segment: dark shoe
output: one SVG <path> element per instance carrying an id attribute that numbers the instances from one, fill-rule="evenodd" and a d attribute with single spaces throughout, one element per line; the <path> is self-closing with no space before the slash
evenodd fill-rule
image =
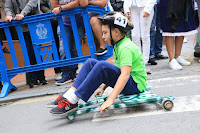
<path id="1" fill-rule="evenodd" d="M 32 88 L 38 85 L 39 85 L 38 80 L 30 80 L 29 88 Z"/>
<path id="2" fill-rule="evenodd" d="M 52 115 L 59 116 L 65 116 L 71 112 L 76 111 L 78 108 L 78 103 L 74 104 L 70 103 L 67 99 L 63 99 L 65 100 L 62 100 L 59 102 L 57 107 L 52 109 L 49 111 Z"/>
<path id="3" fill-rule="evenodd" d="M 57 99 L 53 102 L 47 104 L 47 107 L 50 108 L 54 108 L 59 104 L 57 103 L 64 99 L 67 99 L 62 96 L 64 95 L 59 95 Z"/>
<path id="4" fill-rule="evenodd" d="M 151 55 L 148 62 L 149 63 L 152 65 L 157 65 L 157 62 L 155 62 L 155 56 L 153 55 Z"/>
<path id="5" fill-rule="evenodd" d="M 155 54 L 155 58 L 159 60 L 160 59 L 167 59 L 168 57 L 163 55 L 160 53 L 156 55 Z"/>
<path id="6" fill-rule="evenodd" d="M 5 53 L 9 54 L 10 53 L 8 49 L 4 46 L 2 46 L 3 53 Z"/>
<path id="7" fill-rule="evenodd" d="M 59 85 L 64 85 L 65 84 L 73 81 L 76 77 L 75 74 L 74 76 L 70 76 L 70 77 L 63 78 L 55 83 L 56 85 L 61 86 Z"/>
<path id="8" fill-rule="evenodd" d="M 104 49 L 100 48 L 93 54 L 98 55 L 102 55 L 106 53 L 107 52 L 107 48 Z"/>
<path id="9" fill-rule="evenodd" d="M 39 80 L 41 85 L 45 85 L 49 83 L 44 79 L 41 79 Z"/>
<path id="10" fill-rule="evenodd" d="M 0 89 L 4 88 L 3 87 L 1 80 L 0 83 Z"/>
<path id="11" fill-rule="evenodd" d="M 194 57 L 200 57 L 200 53 L 194 52 Z"/>

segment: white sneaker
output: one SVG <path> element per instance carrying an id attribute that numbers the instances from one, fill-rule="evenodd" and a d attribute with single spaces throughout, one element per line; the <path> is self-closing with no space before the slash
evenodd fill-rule
<path id="1" fill-rule="evenodd" d="M 169 63 L 169 67 L 173 70 L 181 70 L 182 68 L 182 66 L 175 60 L 177 59 L 172 59 Z"/>
<path id="2" fill-rule="evenodd" d="M 180 65 L 185 66 L 191 65 L 192 64 L 188 61 L 184 59 L 180 56 L 177 58 L 176 59 L 176 60 Z"/>
<path id="3" fill-rule="evenodd" d="M 183 42 L 186 43 L 188 42 L 188 39 L 186 38 L 184 38 Z"/>
<path id="4" fill-rule="evenodd" d="M 55 80 L 57 81 L 62 79 L 61 73 L 56 73 L 55 76 Z"/>

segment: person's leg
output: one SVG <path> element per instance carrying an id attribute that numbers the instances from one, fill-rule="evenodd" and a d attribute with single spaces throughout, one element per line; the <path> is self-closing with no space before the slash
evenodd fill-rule
<path id="1" fill-rule="evenodd" d="M 176 60 L 174 56 L 174 38 L 176 37 L 170 37 L 172 36 L 164 38 L 166 39 L 166 46 L 168 54 L 170 59 L 169 66 L 172 70 L 181 70 L 182 68 L 182 67 Z"/>
<path id="2" fill-rule="evenodd" d="M 59 58 L 60 58 L 59 47 L 59 38 L 57 34 L 57 31 L 58 23 L 57 19 L 53 18 L 55 19 L 51 19 L 51 21 L 53 32 L 56 45 Z M 61 67 L 56 67 L 58 68 L 54 68 L 55 74 L 55 80 L 60 80 L 62 78 L 61 75 Z"/>
<path id="3" fill-rule="evenodd" d="M 139 14 L 139 10 L 137 8 L 133 7 L 131 7 L 130 12 L 131 10 L 131 14 L 130 21 L 133 23 L 134 27 L 131 31 L 131 36 L 133 43 L 135 43 L 140 49 L 141 51 L 141 47 L 140 34 L 140 23 Z"/>
<path id="4" fill-rule="evenodd" d="M 58 85 L 62 85 L 66 83 L 71 82 L 76 76 L 76 72 L 78 68 L 78 64 L 74 64 L 76 65 L 73 65 L 62 67 L 62 79 L 59 81 L 55 83 Z M 72 58 L 78 57 L 77 52 L 76 46 L 73 34 L 72 27 L 70 26 L 65 26 L 66 36 L 67 34 L 67 39 L 69 46 L 70 53 Z M 81 42 L 83 38 L 85 33 L 84 26 L 83 24 L 79 24 L 77 25 L 79 37 L 80 41 Z M 66 58 L 64 50 L 64 46 L 62 44 L 60 45 L 61 59 L 65 59 Z"/>
<path id="5" fill-rule="evenodd" d="M 166 46 L 169 58 L 169 60 L 170 62 L 173 58 L 174 60 L 174 37 L 170 37 L 172 36 L 168 37 L 170 36 L 166 36 L 165 40 L 166 38 Z"/>
<path id="6" fill-rule="evenodd" d="M 26 42 L 27 51 L 29 56 L 30 64 L 33 65 L 37 63 L 36 60 L 32 44 L 31 37 L 29 32 L 24 32 L 23 35 L 24 33 L 25 44 Z M 41 71 L 45 71 L 43 70 L 40 71 L 36 71 L 32 72 L 29 73 L 30 77 L 30 82 L 29 87 L 31 88 L 39 84 L 37 80 L 42 76 L 44 78 L 45 78 L 44 75 L 41 75 L 45 73 Z"/>
<path id="7" fill-rule="evenodd" d="M 152 11 L 148 17 L 143 17 L 144 11 L 143 9 L 145 8 L 139 8 L 141 9 L 140 12 L 140 29 L 141 33 L 142 47 L 143 55 L 145 64 L 147 64 L 148 60 L 149 60 L 150 48 L 150 28 L 154 13 L 154 10 L 152 10 Z"/>
<path id="8" fill-rule="evenodd" d="M 156 31 L 155 30 L 156 26 L 156 22 L 157 14 L 156 15 L 157 9 L 157 5 L 155 5 L 154 8 L 154 14 L 151 25 L 150 30 L 150 55 L 148 63 L 151 63 L 151 65 L 157 65 L 157 62 L 155 62 L 155 55 L 154 51 L 155 45 L 155 39 Z"/>
<path id="9" fill-rule="evenodd" d="M 155 43 L 156 28 L 156 22 L 157 18 L 156 20 L 157 16 L 157 5 L 155 5 L 154 8 L 154 14 L 151 25 L 150 30 L 150 43 L 151 41 L 150 50 L 150 56 L 153 55 L 155 55 L 154 51 Z"/>
<path id="10" fill-rule="evenodd" d="M 72 110 L 77 109 L 78 104 L 77 104 L 80 97 L 83 101 L 87 102 L 87 101 L 98 87 L 103 83 L 111 87 L 114 87 L 121 73 L 119 68 L 105 61 L 97 61 L 92 59 L 87 61 L 86 62 L 82 68 L 80 73 L 81 75 L 76 80 L 69 91 L 68 91 L 63 95 L 67 94 L 66 99 L 62 100 L 59 102 L 57 107 L 50 110 L 50 113 L 57 115 L 68 114 Z M 126 95 L 133 94 L 137 94 L 141 92 L 137 89 L 137 84 L 136 84 L 133 79 L 131 75 L 127 83 L 121 93 L 122 94 L 128 94 Z M 68 107 L 68 109 L 65 108 Z"/>
<path id="11" fill-rule="evenodd" d="M 93 32 L 95 35 L 100 45 L 100 50 L 99 48 L 95 54 L 97 55 L 101 55 L 107 52 L 107 49 L 105 41 L 103 41 L 102 37 L 102 33 L 100 21 L 99 22 L 98 17 L 101 15 L 99 15 L 91 17 L 90 22 Z"/>
<path id="12" fill-rule="evenodd" d="M 197 34 L 196 44 L 194 48 L 194 56 L 199 58 L 200 57 L 200 28 L 198 28 L 198 34 Z M 197 0 L 197 6 L 198 6 L 198 17 L 199 17 L 199 22 L 200 22 L 200 1 Z M 200 24 L 200 23 L 199 23 Z"/>
<path id="13" fill-rule="evenodd" d="M 179 36 L 181 37 L 176 37 L 175 40 L 175 56 L 176 60 L 179 64 L 183 66 L 187 66 L 191 64 L 190 62 L 184 59 L 180 56 L 181 54 L 182 47 L 184 38 L 184 36 Z"/>
<path id="14" fill-rule="evenodd" d="M 80 85 L 85 79 L 94 66 L 98 61 L 98 60 L 91 58 L 90 58 L 86 60 L 83 65 L 79 73 L 71 88 L 75 88 L 73 86 L 76 86 L 78 88 Z M 65 99 L 63 96 L 64 95 L 59 95 L 59 96 L 55 101 L 48 104 L 48 107 L 55 107 L 57 106 L 59 101 Z M 71 95 L 71 92 L 67 91 L 68 92 L 64 94 L 66 98 L 67 95 Z M 76 89 L 77 88 L 73 89 L 76 90 Z"/>
<path id="15" fill-rule="evenodd" d="M 156 32 L 155 41 L 155 45 L 154 50 L 156 59 L 167 59 L 168 57 L 161 54 L 162 50 L 162 46 L 163 38 L 161 31 L 161 27 L 160 14 L 160 8 L 161 7 L 157 6 L 157 10 L 156 15 L 157 13 L 156 24 Z"/>
<path id="16" fill-rule="evenodd" d="M 198 32 L 196 40 L 196 44 L 194 48 L 194 57 L 200 57 L 200 28 L 198 28 Z M 199 8 L 199 10 L 200 10 L 200 9 Z"/>
<path id="17" fill-rule="evenodd" d="M 179 58 L 177 57 L 180 56 L 183 43 L 184 36 L 179 36 L 181 37 L 175 37 L 175 58 Z"/>
<path id="18" fill-rule="evenodd" d="M 73 76 L 72 78 L 72 73 L 76 66 L 76 69 L 78 69 L 78 66 L 76 65 L 69 65 L 71 66 L 66 66 L 62 67 L 62 79 L 60 80 L 55 83 L 57 85 L 64 85 L 66 83 L 71 82 L 75 77 Z M 66 38 L 67 38 L 69 48 L 70 52 L 72 58 L 78 55 L 76 54 L 78 53 L 74 54 L 72 53 L 75 52 L 76 52 L 76 49 L 75 50 L 75 51 L 74 51 L 73 47 L 77 47 L 73 45 L 75 45 L 74 37 L 73 36 L 73 32 L 71 26 L 67 25 L 65 25 Z M 60 29 L 58 27 L 58 34 L 60 38 L 60 49 L 59 47 L 60 56 L 61 60 L 67 59 L 66 58 L 66 56 L 63 43 L 62 38 L 60 33 Z"/>
<path id="19" fill-rule="evenodd" d="M 120 69 L 114 65 L 105 61 L 98 61 L 90 71 L 81 84 L 80 83 L 77 78 L 77 82 L 74 82 L 73 87 L 77 88 L 77 90 L 75 92 L 76 95 L 84 101 L 87 102 L 87 101 L 98 87 L 103 83 L 113 88 L 114 88 L 115 85 L 121 73 Z M 133 80 L 131 75 L 126 85 L 121 93 L 124 94 L 131 94 L 140 93 L 138 89 L 137 90 L 137 85 Z"/>

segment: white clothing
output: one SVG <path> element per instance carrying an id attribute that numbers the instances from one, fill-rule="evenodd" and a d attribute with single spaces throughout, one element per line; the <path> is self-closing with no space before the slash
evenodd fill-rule
<path id="1" fill-rule="evenodd" d="M 131 34 L 132 40 L 141 50 L 143 54 L 144 59 L 144 63 L 147 64 L 149 59 L 150 49 L 150 28 L 154 13 L 154 11 L 153 9 L 148 17 L 143 17 L 145 7 L 137 7 L 133 6 L 130 10 L 131 11 L 131 15 L 130 20 L 133 24 L 134 26 L 133 30 L 131 30 L 132 36 Z M 142 45 L 141 43 L 142 40 Z"/>
<path id="2" fill-rule="evenodd" d="M 154 6 L 156 2 L 156 0 L 124 0 L 124 11 L 125 13 L 130 12 L 130 8 L 133 6 L 142 7 L 144 7 L 144 11 L 150 14 L 153 9 Z"/>

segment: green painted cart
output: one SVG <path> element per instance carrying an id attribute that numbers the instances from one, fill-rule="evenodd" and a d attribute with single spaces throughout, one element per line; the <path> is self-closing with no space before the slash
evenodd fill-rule
<path id="1" fill-rule="evenodd" d="M 151 89 L 148 89 L 142 93 L 133 95 L 119 95 L 118 98 L 121 102 L 116 104 L 111 105 L 109 109 L 113 109 L 120 108 L 136 106 L 151 103 L 160 103 L 163 109 L 170 111 L 173 107 L 173 102 L 174 98 L 173 96 L 161 97 L 158 96 L 149 91 Z M 82 114 L 92 112 L 96 112 L 100 111 L 100 106 L 106 101 L 108 97 L 102 97 L 99 95 L 97 95 L 96 100 L 85 102 L 87 103 L 82 103 L 78 105 L 79 110 L 69 113 L 67 116 L 68 119 L 70 120 L 74 120 L 75 116 L 79 114 Z M 93 106 L 96 105 L 98 106 Z"/>

